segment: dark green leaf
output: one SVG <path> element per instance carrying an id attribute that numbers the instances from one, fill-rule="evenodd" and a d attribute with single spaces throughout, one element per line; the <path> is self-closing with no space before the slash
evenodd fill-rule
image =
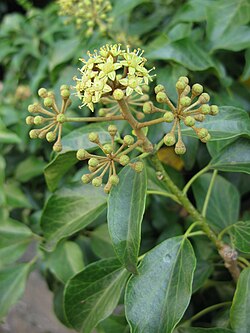
<path id="1" fill-rule="evenodd" d="M 245 65 L 244 70 L 242 75 L 241 80 L 244 81 L 248 80 L 250 77 L 250 49 L 249 47 L 245 54 Z"/>
<path id="2" fill-rule="evenodd" d="M 119 174 L 120 181 L 118 185 L 112 189 L 108 202 L 108 227 L 115 251 L 119 259 L 130 272 L 137 273 L 137 262 L 140 245 L 141 235 L 141 224 L 145 208 L 146 194 L 147 187 L 145 167 L 141 173 L 136 173 L 130 166 L 126 166 Z"/>
<path id="3" fill-rule="evenodd" d="M 41 226 L 47 242 L 45 246 L 47 250 L 53 250 L 60 239 L 67 237 L 82 229 L 96 219 L 104 209 L 106 205 L 106 196 L 102 189 L 93 187 L 92 185 L 82 185 L 78 186 L 63 188 L 51 196 L 44 209 L 41 220 Z"/>
<path id="4" fill-rule="evenodd" d="M 250 268 L 246 268 L 241 272 L 240 277 L 238 281 L 236 291 L 233 299 L 233 303 L 230 312 L 230 322 L 232 327 L 235 332 L 240 333 L 249 333 L 250 329 L 250 317 L 248 311 L 250 307 Z"/>
<path id="5" fill-rule="evenodd" d="M 8 206 L 9 206 L 13 208 L 21 208 L 25 207 L 28 208 L 32 208 L 32 207 L 29 201 L 25 195 L 20 187 L 19 183 L 13 181 L 9 181 L 11 182 L 5 183 L 4 188 L 6 196 L 6 198 Z"/>
<path id="6" fill-rule="evenodd" d="M 194 293 L 202 287 L 212 273 L 213 271 L 213 266 L 210 262 L 203 260 L 197 260 L 197 263 L 196 268 L 194 273 L 193 284 L 193 293 Z"/>
<path id="7" fill-rule="evenodd" d="M 228 329 L 224 328 L 202 328 L 194 327 L 196 328 L 190 327 L 189 328 L 179 327 L 176 333 L 234 333 L 234 332 Z"/>
<path id="8" fill-rule="evenodd" d="M 250 253 L 250 221 L 239 221 L 233 225 L 232 228 L 229 229 L 229 233 L 231 236 L 232 241 L 234 245 L 239 251 L 247 253 Z"/>
<path id="9" fill-rule="evenodd" d="M 19 164 L 16 169 L 15 174 L 15 178 L 21 182 L 25 182 L 37 176 L 42 174 L 45 164 L 45 162 L 41 160 L 34 157 L 35 156 L 30 156 Z"/>
<path id="10" fill-rule="evenodd" d="M 70 60 L 76 56 L 76 51 L 79 46 L 79 40 L 80 39 L 76 38 L 75 39 L 61 40 L 54 42 L 52 55 L 50 57 L 50 70 L 52 70 L 57 66 Z"/>
<path id="11" fill-rule="evenodd" d="M 102 225 L 98 227 L 92 232 L 91 231 L 90 239 L 91 243 L 91 247 L 94 253 L 101 258 L 104 258 L 115 257 L 115 255 L 109 233 L 107 224 L 102 224 Z"/>
<path id="12" fill-rule="evenodd" d="M 184 239 L 181 237 L 176 237 L 167 240 L 154 248 L 144 256 L 138 270 L 140 275 L 132 276 L 127 285 L 125 299 L 126 315 L 133 333 L 152 333 L 157 332 L 172 333 L 175 327 L 182 317 L 189 303 L 192 291 L 192 283 L 196 260 L 192 247 L 188 239 Z"/>
<path id="13" fill-rule="evenodd" d="M 7 143 L 16 144 L 21 142 L 20 138 L 14 133 L 7 129 L 1 129 L 0 127 L 0 143 Z"/>
<path id="14" fill-rule="evenodd" d="M 65 304 L 65 312 L 68 320 L 74 328 L 84 333 L 90 333 L 97 324 L 111 314 L 115 308 L 119 300 L 121 293 L 129 274 L 121 265 L 117 259 L 104 259 L 96 262 L 88 266 L 82 271 L 69 280 L 65 288 L 65 296 L 64 300 Z"/>

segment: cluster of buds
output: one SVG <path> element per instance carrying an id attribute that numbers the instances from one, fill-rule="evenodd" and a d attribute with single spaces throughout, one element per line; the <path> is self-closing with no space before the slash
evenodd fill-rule
<path id="1" fill-rule="evenodd" d="M 176 88 L 178 95 L 178 100 L 176 108 L 167 96 L 164 86 L 160 85 L 155 87 L 156 98 L 157 102 L 165 104 L 169 107 L 170 111 L 155 107 L 152 102 L 146 102 L 143 107 L 143 112 L 148 113 L 160 112 L 164 113 L 163 117 L 167 123 L 173 123 L 172 129 L 164 137 L 164 142 L 167 146 L 171 146 L 175 145 L 175 150 L 176 154 L 183 154 L 186 152 L 186 148 L 182 140 L 181 131 L 181 121 L 186 127 L 191 127 L 201 141 L 205 143 L 210 140 L 211 136 L 206 128 L 196 127 L 196 122 L 203 122 L 208 114 L 213 116 L 217 115 L 219 111 L 218 106 L 214 105 L 209 105 L 210 97 L 207 93 L 203 93 L 203 86 L 197 83 L 190 87 L 188 77 L 180 77 L 176 84 Z M 175 134 L 177 128 L 177 141 Z"/>
<path id="2" fill-rule="evenodd" d="M 123 167 L 128 165 L 136 171 L 134 172 L 141 172 L 143 169 L 143 162 L 139 161 L 135 162 L 130 162 L 130 157 L 127 155 L 138 146 L 141 144 L 140 140 L 135 141 L 133 136 L 129 135 L 125 135 L 122 141 L 121 145 L 117 150 L 115 142 L 115 137 L 117 134 L 117 127 L 114 125 L 109 125 L 108 130 L 109 134 L 111 138 L 111 143 L 102 144 L 97 133 L 93 132 L 89 134 L 89 141 L 94 143 L 100 148 L 104 155 L 94 155 L 89 153 L 83 149 L 79 149 L 76 156 L 78 160 L 88 160 L 88 166 L 90 173 L 82 175 L 82 179 L 83 183 L 88 183 L 92 182 L 94 186 L 98 187 L 102 185 L 104 177 L 107 177 L 107 181 L 104 187 L 105 193 L 109 193 L 112 187 L 119 183 L 119 179 L 116 168 L 118 164 Z"/>
<path id="3" fill-rule="evenodd" d="M 131 51 L 128 46 L 126 50 L 121 48 L 121 45 L 114 44 L 116 45 L 107 45 L 103 47 L 98 51 L 93 54 L 88 53 L 89 57 L 89 60 L 80 59 L 84 64 L 80 70 L 81 76 L 80 78 L 75 77 L 76 84 L 75 88 L 78 96 L 82 102 L 82 106 L 86 105 L 94 112 L 94 104 L 99 102 L 102 97 L 106 97 L 113 96 L 113 99 L 117 101 L 121 100 L 126 96 L 130 96 L 134 92 L 140 95 L 143 95 L 142 86 L 149 84 L 149 80 L 151 80 L 150 71 L 145 68 L 145 64 L 147 60 L 143 57 L 143 52 L 139 49 Z"/>
<path id="4" fill-rule="evenodd" d="M 68 16 L 66 23 L 68 23 L 74 20 L 78 29 L 82 29 L 84 25 L 87 27 L 86 33 L 85 33 L 87 37 L 92 35 L 96 27 L 103 33 L 107 31 L 109 27 L 113 20 L 111 17 L 108 17 L 108 13 L 112 10 L 112 6 L 109 0 L 57 0 L 60 7 L 60 11 L 59 14 L 63 16 Z"/>
<path id="5" fill-rule="evenodd" d="M 60 89 L 60 93 L 62 98 L 62 103 L 60 108 L 57 106 L 54 93 L 44 88 L 40 88 L 38 91 L 38 95 L 43 99 L 43 103 L 44 107 L 39 103 L 35 103 L 28 106 L 28 110 L 31 114 L 36 116 L 28 116 L 26 119 L 26 123 L 29 125 L 43 125 L 43 127 L 38 129 L 32 129 L 29 133 L 31 139 L 39 138 L 42 139 L 46 138 L 48 142 L 56 141 L 53 146 L 53 150 L 56 152 L 60 152 L 62 149 L 61 137 L 62 135 L 62 128 L 63 124 L 66 120 L 65 113 L 67 109 L 71 104 L 69 87 L 66 85 L 62 85 Z M 46 108 L 51 110 L 44 109 Z"/>
<path id="6" fill-rule="evenodd" d="M 29 87 L 30 86 L 24 85 L 19 85 L 16 90 L 15 95 L 15 99 L 18 101 L 23 101 L 27 99 L 31 96 L 31 91 Z"/>

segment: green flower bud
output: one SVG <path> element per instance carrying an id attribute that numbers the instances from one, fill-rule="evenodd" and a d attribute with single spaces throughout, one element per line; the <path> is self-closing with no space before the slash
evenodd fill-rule
<path id="1" fill-rule="evenodd" d="M 102 184 L 102 178 L 101 177 L 97 177 L 92 180 L 92 185 L 96 187 L 100 187 Z"/>
<path id="2" fill-rule="evenodd" d="M 110 191 L 112 187 L 112 184 L 108 182 L 104 187 L 104 192 L 108 194 Z"/>
<path id="3" fill-rule="evenodd" d="M 153 112 L 153 103 L 151 102 L 145 102 L 143 105 L 143 111 L 145 114 L 149 114 Z"/>
<path id="4" fill-rule="evenodd" d="M 90 158 L 88 162 L 88 165 L 92 167 L 94 167 L 98 166 L 99 162 L 100 161 L 96 158 Z"/>
<path id="5" fill-rule="evenodd" d="M 66 116 L 63 114 L 61 113 L 57 115 L 56 120 L 56 121 L 60 123 L 64 123 L 66 120 Z"/>
<path id="6" fill-rule="evenodd" d="M 26 123 L 27 125 L 31 125 L 34 124 L 34 117 L 30 116 L 26 117 Z"/>
<path id="7" fill-rule="evenodd" d="M 113 152 L 113 148 L 111 144 L 106 144 L 103 146 L 103 150 L 105 154 L 111 154 Z"/>
<path id="8" fill-rule="evenodd" d="M 108 131 L 111 136 L 115 136 L 117 132 L 117 127 L 114 125 L 109 125 L 108 130 Z"/>
<path id="9" fill-rule="evenodd" d="M 192 87 L 192 94 L 196 96 L 201 94 L 203 91 L 203 86 L 197 83 L 198 84 L 194 84 Z"/>
<path id="10" fill-rule="evenodd" d="M 165 87 L 162 85 L 160 84 L 158 85 L 154 88 L 155 92 L 155 94 L 158 94 L 160 92 L 164 92 L 165 91 Z"/>
<path id="11" fill-rule="evenodd" d="M 119 177 L 116 175 L 111 175 L 109 178 L 109 183 L 113 185 L 117 185 L 119 182 Z"/>
<path id="12" fill-rule="evenodd" d="M 90 174 L 84 174 L 81 178 L 82 182 L 85 184 L 89 183 L 91 181 L 92 177 Z"/>
<path id="13" fill-rule="evenodd" d="M 183 97 L 181 97 L 180 100 L 180 104 L 185 107 L 186 107 L 190 106 L 191 102 L 191 98 L 187 96 Z"/>
<path id="14" fill-rule="evenodd" d="M 137 162 L 136 162 L 132 164 L 132 168 L 138 173 L 142 172 L 142 171 L 144 167 L 144 166 L 143 162 L 139 161 Z"/>
<path id="15" fill-rule="evenodd" d="M 129 145 L 133 145 L 134 141 L 134 139 L 131 135 L 127 135 L 123 138 L 123 141 L 126 145 L 131 146 Z"/>
<path id="16" fill-rule="evenodd" d="M 183 91 L 187 85 L 184 81 L 177 81 L 176 85 L 176 89 L 179 91 Z"/>
<path id="17" fill-rule="evenodd" d="M 214 116 L 218 114 L 219 113 L 219 109 L 217 105 L 211 105 L 210 108 L 210 114 Z"/>
<path id="18" fill-rule="evenodd" d="M 166 102 L 167 98 L 167 96 L 165 92 L 161 91 L 157 93 L 156 98 L 157 102 L 162 103 Z"/>
<path id="19" fill-rule="evenodd" d="M 206 118 L 205 115 L 201 114 L 197 114 L 199 115 L 195 115 L 194 118 L 196 121 L 203 122 L 205 119 Z"/>
<path id="20" fill-rule="evenodd" d="M 206 136 L 200 140 L 203 142 L 204 143 L 208 142 L 211 138 L 211 136 L 208 132 L 207 136 Z"/>
<path id="21" fill-rule="evenodd" d="M 176 144 L 175 149 L 175 153 L 178 155 L 182 155 L 186 153 L 186 148 L 184 144 L 180 139 Z"/>
<path id="22" fill-rule="evenodd" d="M 209 134 L 207 129 L 205 128 L 201 128 L 197 130 L 197 134 L 200 139 L 203 139 L 204 138 Z"/>
<path id="23" fill-rule="evenodd" d="M 68 99 L 70 95 L 70 91 L 67 89 L 62 89 L 61 92 L 61 97 L 64 99 Z"/>
<path id="24" fill-rule="evenodd" d="M 38 91 L 38 95 L 42 98 L 46 98 L 48 93 L 47 94 L 47 89 L 43 88 L 40 88 Z"/>
<path id="25" fill-rule="evenodd" d="M 92 173 L 96 171 L 97 169 L 97 167 L 88 166 L 89 171 Z"/>
<path id="26" fill-rule="evenodd" d="M 203 104 L 201 107 L 201 113 L 205 115 L 210 113 L 210 106 L 207 104 Z"/>
<path id="27" fill-rule="evenodd" d="M 49 91 L 48 93 L 48 97 L 54 99 L 55 97 L 55 95 L 53 91 Z"/>
<path id="28" fill-rule="evenodd" d="M 142 89 L 144 93 L 148 93 L 150 89 L 148 85 L 144 84 L 142 87 Z"/>
<path id="29" fill-rule="evenodd" d="M 53 103 L 53 99 L 50 97 L 46 97 L 44 100 L 44 106 L 47 107 L 52 107 Z"/>
<path id="30" fill-rule="evenodd" d="M 56 133 L 51 131 L 46 134 L 46 138 L 48 142 L 52 142 L 55 141 L 56 137 Z"/>
<path id="31" fill-rule="evenodd" d="M 60 142 L 56 142 L 53 146 L 53 150 L 58 153 L 59 152 L 62 150 L 62 144 Z"/>
<path id="32" fill-rule="evenodd" d="M 182 77 L 179 77 L 178 81 L 182 81 L 183 82 L 187 85 L 189 82 L 189 81 L 188 77 L 184 76 L 180 76 Z"/>
<path id="33" fill-rule="evenodd" d="M 34 129 L 30 131 L 29 134 L 30 138 L 33 139 L 34 139 L 38 138 L 39 132 L 39 130 L 36 130 Z"/>
<path id="34" fill-rule="evenodd" d="M 99 137 L 97 133 L 96 132 L 92 132 L 88 135 L 89 141 L 96 143 L 100 142 L 99 141 Z"/>
<path id="35" fill-rule="evenodd" d="M 103 109 L 99 109 L 98 114 L 99 116 L 104 117 L 105 115 L 105 110 L 102 108 Z"/>
<path id="36" fill-rule="evenodd" d="M 32 113 L 36 113 L 37 112 L 36 108 L 34 104 L 32 104 L 28 106 L 28 112 Z"/>
<path id="37" fill-rule="evenodd" d="M 173 133 L 169 133 L 165 135 L 164 138 L 164 144 L 167 146 L 173 146 L 175 144 L 176 140 L 175 135 Z"/>
<path id="38" fill-rule="evenodd" d="M 194 117 L 191 116 L 187 116 L 184 120 L 184 122 L 186 126 L 190 126 L 190 127 L 194 126 L 195 122 L 195 121 Z"/>
<path id="39" fill-rule="evenodd" d="M 171 123 L 174 119 L 174 114 L 172 112 L 168 111 L 164 113 L 163 117 L 166 122 Z"/>
<path id="40" fill-rule="evenodd" d="M 69 86 L 64 84 L 65 85 L 61 85 L 60 87 L 60 91 L 65 90 L 69 90 Z"/>
<path id="41" fill-rule="evenodd" d="M 207 93 L 203 93 L 199 96 L 198 101 L 200 104 L 205 104 L 209 102 L 210 101 L 210 97 Z"/>
<path id="42" fill-rule="evenodd" d="M 139 120 L 143 120 L 141 119 L 145 118 L 145 116 L 142 112 L 138 112 L 137 110 L 136 114 L 136 118 Z"/>
<path id="43" fill-rule="evenodd" d="M 43 139 L 45 138 L 47 133 L 46 130 L 42 130 L 42 132 L 41 130 L 38 136 L 38 138 Z"/>
<path id="44" fill-rule="evenodd" d="M 77 151 L 76 158 L 79 160 L 86 160 L 84 159 L 88 158 L 89 154 L 86 150 L 82 149 L 80 149 Z"/>
<path id="45" fill-rule="evenodd" d="M 120 89 L 115 89 L 113 93 L 113 96 L 115 100 L 119 100 L 123 99 L 124 95 L 124 92 Z"/>
<path id="46" fill-rule="evenodd" d="M 123 166 L 127 165 L 130 161 L 130 159 L 128 155 L 122 155 L 119 159 L 119 163 Z"/>
<path id="47" fill-rule="evenodd" d="M 35 118 L 34 116 L 34 124 L 37 125 L 42 125 L 44 122 L 44 118 L 40 116 L 36 116 Z"/>

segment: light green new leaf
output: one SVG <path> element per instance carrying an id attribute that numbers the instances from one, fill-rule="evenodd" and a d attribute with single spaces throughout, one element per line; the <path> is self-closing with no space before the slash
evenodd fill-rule
<path id="1" fill-rule="evenodd" d="M 250 268 L 245 268 L 241 273 L 237 285 L 236 291 L 234 295 L 232 306 L 230 312 L 230 322 L 232 327 L 235 332 L 240 333 L 250 333 L 250 318 L 249 314 L 250 302 Z"/>
<path id="2" fill-rule="evenodd" d="M 141 237 L 141 224 L 145 208 L 147 184 L 145 167 L 141 173 L 136 173 L 130 166 L 126 166 L 119 174 L 120 181 L 118 185 L 111 190 L 108 202 L 108 226 L 113 245 L 118 258 L 130 272 L 137 273 L 137 263 Z"/>
<path id="3" fill-rule="evenodd" d="M 232 228 L 229 229 L 229 233 L 231 236 L 232 242 L 237 249 L 242 252 L 249 253 L 250 253 L 250 221 L 239 221 L 233 225 Z"/>
<path id="4" fill-rule="evenodd" d="M 217 231 L 219 231 L 234 223 L 238 220 L 240 203 L 240 196 L 237 188 L 228 181 L 222 177 L 217 175 L 215 181 L 211 194 L 210 199 L 208 205 L 207 212 L 206 216 L 210 225 Z M 207 192 L 211 179 L 211 174 L 206 174 L 201 176 L 193 183 L 192 187 L 198 209 L 201 211 L 202 209 Z"/>
<path id="5" fill-rule="evenodd" d="M 190 327 L 181 327 L 177 329 L 176 333 L 236 333 L 231 330 L 226 328 L 202 328 L 194 327 L 196 328 Z"/>
<path id="6" fill-rule="evenodd" d="M 0 267 L 5 264 L 8 264 L 16 260 L 24 253 L 32 239 L 32 233 L 30 229 L 22 223 L 11 219 L 6 220 L 2 220 L 0 223 Z"/>
<path id="7" fill-rule="evenodd" d="M 70 279 L 65 287 L 64 298 L 65 310 L 66 316 L 69 322 L 75 329 L 85 333 L 90 333 L 97 324 L 111 314 L 117 305 L 129 274 L 126 269 L 122 268 L 120 263 L 117 259 L 112 258 L 100 260 L 89 265 L 82 271 Z"/>
<path id="8" fill-rule="evenodd" d="M 26 182 L 33 178 L 42 174 L 46 163 L 43 161 L 33 156 L 30 156 L 19 164 L 18 165 L 15 172 L 15 177 L 18 181 L 22 182 Z"/>
<path id="9" fill-rule="evenodd" d="M 54 249 L 59 240 L 69 236 L 82 229 L 96 219 L 106 207 L 106 196 L 102 189 L 94 187 L 90 185 L 79 185 L 60 189 L 54 193 L 49 199 L 43 211 L 41 219 L 41 225 L 46 241 L 45 248 L 50 251 Z"/>
<path id="10" fill-rule="evenodd" d="M 0 282 L 1 280 L 0 287 L 0 319 L 4 317 L 8 312 L 13 305 L 18 301 L 23 294 L 25 288 L 25 284 L 32 265 L 34 263 L 30 262 L 31 263 L 20 264 L 0 270 Z"/>
<path id="11" fill-rule="evenodd" d="M 82 252 L 80 247 L 75 243 L 71 241 L 66 241 L 59 244 L 53 252 L 47 254 L 47 261 L 46 259 L 47 266 L 52 272 L 61 282 L 65 283 L 74 275 L 83 269 L 84 266 Z"/>
<path id="12" fill-rule="evenodd" d="M 138 269 L 139 274 L 131 277 L 127 285 L 125 296 L 125 305 L 126 315 L 131 328 L 131 333 L 157 333 L 161 332 L 168 333 L 172 333 L 175 327 L 182 317 L 190 301 L 192 290 L 192 284 L 196 261 L 193 249 L 189 240 L 181 237 L 175 237 L 167 240 L 158 245 L 145 255 Z"/>
<path id="13" fill-rule="evenodd" d="M 238 172 L 242 172 L 250 174 L 250 139 L 241 138 L 230 144 L 226 146 L 226 147 L 219 151 L 217 155 L 213 157 L 209 165 L 213 169 L 224 171 Z"/>

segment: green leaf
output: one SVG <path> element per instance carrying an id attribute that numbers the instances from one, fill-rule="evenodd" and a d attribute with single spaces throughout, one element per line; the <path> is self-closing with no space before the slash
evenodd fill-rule
<path id="1" fill-rule="evenodd" d="M 232 327 L 235 332 L 240 333 L 249 333 L 250 329 L 250 317 L 248 311 L 250 307 L 250 268 L 245 268 L 241 273 L 237 285 L 236 291 L 234 295 L 232 306 L 230 312 L 230 322 Z"/>
<path id="2" fill-rule="evenodd" d="M 32 233 L 30 229 L 22 223 L 11 219 L 6 220 L 2 220 L 0 224 L 0 266 L 3 265 L 8 264 L 16 260 L 24 253 L 32 239 Z"/>
<path id="3" fill-rule="evenodd" d="M 140 275 L 132 276 L 127 285 L 125 296 L 125 303 L 126 315 L 133 333 L 156 333 L 161 332 L 168 333 L 172 333 L 175 327 L 182 317 L 190 301 L 192 290 L 192 284 L 196 261 L 193 249 L 188 239 L 180 237 L 175 237 L 165 241 L 148 252 L 142 260 L 138 270 Z"/>
<path id="4" fill-rule="evenodd" d="M 69 236 L 82 229 L 96 219 L 106 207 L 106 196 L 102 189 L 93 187 L 92 185 L 79 185 L 60 189 L 51 196 L 45 206 L 41 219 L 41 227 L 44 233 L 46 240 L 45 248 L 50 251 L 54 249 L 59 240 Z"/>
<path id="5" fill-rule="evenodd" d="M 211 140 L 223 140 L 236 137 L 243 135 L 250 135 L 250 130 L 249 117 L 246 111 L 235 107 L 224 106 L 219 108 L 219 114 L 215 116 L 207 116 L 206 120 L 202 124 L 196 127 L 204 127 L 208 130 L 211 135 Z M 192 129 L 186 127 L 186 126 L 182 125 L 182 134 L 190 136 L 197 137 L 195 133 Z"/>
<path id="6" fill-rule="evenodd" d="M 234 223 L 238 220 L 240 203 L 240 196 L 238 191 L 236 187 L 222 177 L 217 175 L 215 181 L 211 194 L 210 199 L 208 205 L 207 212 L 206 216 L 210 225 L 217 231 L 219 231 Z M 206 174 L 201 176 L 193 183 L 192 187 L 198 209 L 201 211 L 202 209 L 207 192 L 211 179 L 211 174 Z"/>
<path id="7" fill-rule="evenodd" d="M 237 249 L 242 252 L 249 253 L 250 253 L 250 221 L 239 221 L 233 225 L 232 228 L 229 229 L 229 233 L 231 237 L 232 241 L 232 242 Z"/>
<path id="8" fill-rule="evenodd" d="M 242 172 L 250 174 L 250 140 L 245 138 L 241 138 L 223 148 L 217 155 L 213 157 L 209 165 L 213 169 L 224 171 L 238 172 Z"/>
<path id="9" fill-rule="evenodd" d="M 147 183 L 146 178 L 146 174 L 145 167 L 141 173 L 136 173 L 130 166 L 126 166 L 119 174 L 120 181 L 118 185 L 111 190 L 108 202 L 108 227 L 115 251 L 120 261 L 130 272 L 137 273 L 137 263 L 141 237 L 141 224 L 145 208 Z"/>
<path id="10" fill-rule="evenodd" d="M 198 257 L 197 259 L 197 263 L 196 268 L 194 274 L 193 282 L 193 286 L 192 288 L 194 293 L 202 287 L 212 273 L 213 271 L 213 266 L 210 262 L 203 260 L 198 260 Z"/>
<path id="11" fill-rule="evenodd" d="M 20 187 L 19 183 L 18 183 L 14 181 L 10 181 L 7 183 L 5 183 L 4 188 L 5 193 L 8 206 L 12 207 L 13 208 L 24 208 L 22 207 L 28 208 L 32 208 L 32 207 L 29 201 L 25 195 Z"/>
<path id="12" fill-rule="evenodd" d="M 53 49 L 52 53 L 50 57 L 50 65 L 49 67 L 51 71 L 57 66 L 70 60 L 76 56 L 77 52 L 76 52 L 78 48 L 80 43 L 78 38 L 73 38 L 75 39 L 61 40 L 57 40 L 57 41 L 53 43 Z"/>
<path id="13" fill-rule="evenodd" d="M 111 258 L 113 259 L 104 259 L 93 263 L 88 266 L 82 271 L 69 280 L 65 288 L 64 298 L 66 315 L 69 322 L 75 329 L 85 333 L 90 333 L 99 322 L 109 316 L 113 311 L 118 303 L 124 286 L 129 275 L 129 274 L 123 267 L 122 269 L 119 260 Z"/>
<path id="14" fill-rule="evenodd" d="M 3 318 L 8 312 L 13 305 L 20 299 L 23 294 L 25 288 L 25 284 L 32 265 L 34 263 L 30 262 L 31 263 L 20 264 L 0 270 L 0 282 L 1 280 L 0 289 L 0 318 Z"/>
<path id="15" fill-rule="evenodd" d="M 90 242 L 91 248 L 95 254 L 101 258 L 104 258 L 115 257 L 115 255 L 109 233 L 107 224 L 105 223 L 96 228 L 90 235 Z"/>
<path id="16" fill-rule="evenodd" d="M 250 77 L 250 48 L 248 48 L 248 49 L 245 53 L 245 65 L 244 70 L 242 74 L 241 80 L 243 81 L 247 81 Z"/>
<path id="17" fill-rule="evenodd" d="M 15 172 L 15 178 L 21 182 L 26 182 L 33 178 L 42 174 L 45 164 L 45 162 L 40 159 L 35 158 L 37 157 L 30 156 L 19 164 L 18 165 Z"/>
<path id="18" fill-rule="evenodd" d="M 196 328 L 190 327 L 185 327 L 187 328 L 181 327 L 179 328 L 178 328 L 176 333 L 234 333 L 233 331 L 225 328 L 202 328 L 194 327 Z"/>
<path id="19" fill-rule="evenodd" d="M 21 142 L 21 140 L 16 134 L 11 131 L 7 129 L 4 129 L 0 128 L 0 143 L 2 143 L 17 144 Z"/>
<path id="20" fill-rule="evenodd" d="M 71 241 L 66 241 L 61 243 L 60 243 L 52 253 L 48 253 L 46 257 L 46 262 L 47 266 L 51 271 L 61 282 L 65 283 L 74 275 L 83 269 L 84 266 L 82 252 L 80 247 L 75 243 Z"/>

